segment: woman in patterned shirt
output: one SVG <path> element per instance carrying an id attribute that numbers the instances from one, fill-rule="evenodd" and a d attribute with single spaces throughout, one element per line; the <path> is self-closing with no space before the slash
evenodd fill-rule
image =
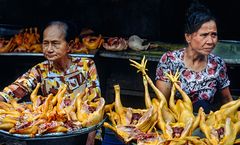
<path id="1" fill-rule="evenodd" d="M 22 98 L 30 94 L 39 82 L 41 85 L 41 92 L 44 97 L 51 93 L 54 95 L 56 94 L 60 86 L 67 83 L 67 98 L 74 98 L 70 96 L 76 96 L 80 92 L 84 91 L 87 87 L 90 91 L 94 89 L 100 97 L 100 87 L 99 83 L 98 76 L 95 64 L 93 60 L 88 58 L 73 58 L 68 55 L 71 47 L 68 42 L 72 41 L 71 35 L 73 38 L 71 29 L 66 23 L 58 21 L 54 21 L 48 25 L 45 29 L 43 33 L 43 38 L 42 49 L 44 56 L 47 60 L 43 62 L 36 65 L 27 72 L 20 77 L 13 83 L 6 87 L 4 89 L 0 94 L 0 100 L 9 102 L 9 100 L 14 99 L 20 100 Z M 95 132 L 91 132 L 88 136 L 87 144 L 94 144 L 94 140 Z"/>
<path id="2" fill-rule="evenodd" d="M 189 9 L 186 15 L 185 34 L 185 39 L 187 43 L 186 49 L 184 48 L 170 52 L 165 53 L 161 58 L 158 64 L 156 71 L 156 84 L 159 90 L 163 92 L 167 99 L 169 99 L 171 87 L 169 81 L 165 76 L 165 72 L 167 73 L 171 72 L 174 74 L 177 70 L 180 72 L 180 76 L 179 81 L 181 82 L 180 86 L 188 95 L 191 99 L 193 103 L 194 111 L 197 112 L 198 108 L 202 106 L 207 114 L 210 110 L 214 110 L 212 101 L 213 102 L 215 94 L 218 90 L 220 92 L 220 96 L 215 97 L 222 97 L 217 100 L 221 100 L 222 104 L 226 103 L 232 100 L 232 97 L 229 90 L 230 81 L 229 80 L 226 71 L 226 66 L 223 60 L 219 57 L 211 53 L 215 46 L 218 40 L 217 31 L 216 20 L 207 8 L 202 5 L 198 3 L 194 3 Z"/>

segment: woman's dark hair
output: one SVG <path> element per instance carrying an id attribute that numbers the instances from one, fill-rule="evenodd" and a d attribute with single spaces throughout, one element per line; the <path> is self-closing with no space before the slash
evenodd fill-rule
<path id="1" fill-rule="evenodd" d="M 75 30 L 74 24 L 68 22 L 60 21 L 53 21 L 49 23 L 45 28 L 49 27 L 50 26 L 55 25 L 59 27 L 59 30 L 60 28 L 63 32 L 65 36 L 65 40 L 68 42 L 70 42 L 70 40 L 74 40 L 74 39 L 77 35 L 76 28 Z"/>
<path id="2" fill-rule="evenodd" d="M 191 34 L 199 30 L 203 23 L 204 24 L 206 22 L 210 22 L 208 21 L 212 20 L 216 22 L 216 21 L 215 17 L 214 17 L 208 8 L 201 4 L 197 1 L 193 1 L 193 2 L 190 6 L 186 14 L 185 31 L 185 33 L 190 34 Z"/>

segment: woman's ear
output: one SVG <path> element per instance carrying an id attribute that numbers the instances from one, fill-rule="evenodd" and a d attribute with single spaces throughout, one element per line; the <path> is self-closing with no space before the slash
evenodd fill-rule
<path id="1" fill-rule="evenodd" d="M 188 45 L 191 41 L 191 34 L 189 34 L 185 33 L 185 39 Z"/>

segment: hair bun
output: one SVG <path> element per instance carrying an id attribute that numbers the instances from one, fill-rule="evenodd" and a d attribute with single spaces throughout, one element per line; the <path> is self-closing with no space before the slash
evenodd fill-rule
<path id="1" fill-rule="evenodd" d="M 211 13 L 209 9 L 205 6 L 200 3 L 199 1 L 195 0 L 191 3 L 186 15 L 188 18 L 188 16 L 193 14 L 194 13 L 206 13 L 210 14 Z"/>
<path id="2" fill-rule="evenodd" d="M 211 20 L 216 21 L 215 17 L 211 14 L 210 10 L 205 6 L 199 3 L 199 1 L 195 0 L 191 3 L 191 4 L 186 13 L 185 32 L 185 33 L 190 34 L 197 31 L 201 26 L 202 24 Z"/>

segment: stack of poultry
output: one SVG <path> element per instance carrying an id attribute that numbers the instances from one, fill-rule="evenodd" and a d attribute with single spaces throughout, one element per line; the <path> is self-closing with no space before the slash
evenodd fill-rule
<path id="1" fill-rule="evenodd" d="M 183 145 L 187 144 L 206 145 L 225 145 L 237 143 L 236 137 L 239 131 L 240 125 L 238 108 L 240 104 L 240 99 L 235 101 L 230 102 L 222 106 L 220 110 L 213 112 L 208 115 L 204 114 L 203 108 L 200 108 L 196 117 L 193 112 L 193 108 L 191 100 L 178 84 L 178 80 L 179 76 L 178 71 L 175 75 L 170 74 L 166 74 L 172 83 L 172 88 L 169 102 L 167 102 L 164 95 L 160 92 L 146 73 L 146 66 L 147 62 L 144 57 L 140 64 L 133 60 L 129 60 L 133 63 L 131 65 L 137 68 L 142 74 L 145 93 L 145 102 L 147 110 L 141 109 L 129 109 L 122 106 L 120 102 L 120 86 L 114 86 L 115 90 L 115 101 L 113 104 L 107 105 L 105 110 L 108 114 L 112 124 L 106 123 L 103 125 L 111 129 L 127 143 L 131 141 L 136 141 L 138 145 L 144 144 L 153 145 L 157 144 L 166 145 Z M 205 134 L 206 138 L 201 138 L 197 136 L 192 136 L 192 134 L 196 129 L 199 128 Z M 148 90 L 148 85 L 150 85 L 157 97 L 151 100 Z M 182 99 L 175 100 L 175 94 L 177 90 L 182 95 Z M 133 112 L 128 110 L 139 110 L 138 113 Z M 140 127 L 139 123 L 140 121 L 143 125 Z"/>
<path id="2" fill-rule="evenodd" d="M 208 144 L 219 145 L 226 145 L 239 144 L 240 140 L 236 138 L 239 132 L 240 128 L 240 118 L 238 109 L 240 106 L 240 99 L 233 101 L 226 104 L 222 106 L 219 110 L 215 112 L 211 112 L 211 113 L 207 115 L 202 112 L 201 111 L 200 117 L 201 115 L 200 125 L 199 125 L 201 130 L 205 135 L 207 139 Z"/>
<path id="3" fill-rule="evenodd" d="M 128 44 L 126 40 L 124 38 L 118 37 L 111 37 L 106 41 L 108 42 L 103 43 L 103 47 L 107 50 L 112 51 L 122 51 L 127 49 L 128 48 Z"/>
<path id="4" fill-rule="evenodd" d="M 10 103 L 0 102 L 0 129 L 5 130 L 10 132 L 8 133 L 25 134 L 29 134 L 30 136 L 34 136 L 37 134 L 42 134 L 56 132 L 63 132 L 74 131 L 83 127 L 87 127 L 98 124 L 103 118 L 104 112 L 104 106 L 105 102 L 103 98 L 97 96 L 95 90 L 91 91 L 87 89 L 83 92 L 79 94 L 72 99 L 65 95 L 67 87 L 66 85 L 60 88 L 58 92 L 55 96 L 50 94 L 46 97 L 37 94 L 40 84 L 38 84 L 35 89 L 30 96 L 32 103 L 30 104 L 22 103 L 24 104 L 18 104 L 15 100 L 11 100 Z"/>
<path id="5" fill-rule="evenodd" d="M 99 48 L 100 48 L 100 47 L 104 41 L 104 40 L 101 35 L 97 36 L 94 36 L 88 35 L 82 38 L 82 40 L 83 44 L 88 48 L 86 49 L 93 50 Z"/>
<path id="6" fill-rule="evenodd" d="M 88 54 L 89 52 L 89 51 L 85 45 L 80 41 L 79 37 L 74 38 L 76 39 L 70 41 L 69 46 L 71 46 L 71 53 L 81 53 Z"/>
<path id="7" fill-rule="evenodd" d="M 81 53 L 88 54 L 90 50 L 94 50 L 100 48 L 100 47 L 104 41 L 104 40 L 101 35 L 97 36 L 95 36 L 87 35 L 82 38 L 82 40 L 81 42 L 79 37 L 74 38 L 76 39 L 75 40 L 71 40 L 70 43 L 71 49 L 71 53 Z"/>
<path id="8" fill-rule="evenodd" d="M 0 52 L 2 53 L 7 52 L 33 52 L 37 53 L 42 51 L 41 46 L 39 39 L 40 39 L 40 35 L 37 28 L 36 27 L 34 28 L 27 28 L 14 36 L 15 37 L 10 38 L 10 40 L 4 45 L 0 48 Z"/>
<path id="9" fill-rule="evenodd" d="M 129 143 L 130 141 L 135 140 L 139 138 L 143 138 L 147 136 L 152 137 L 159 137 L 157 136 L 159 135 L 150 133 L 155 125 L 157 121 L 157 115 L 156 110 L 153 105 L 148 104 L 147 109 L 136 109 L 123 107 L 121 102 L 120 95 L 120 88 L 119 84 L 114 86 L 115 94 L 115 103 L 108 105 L 105 107 L 105 111 L 109 117 L 110 122 L 112 123 L 110 124 L 106 122 L 105 121 L 104 126 L 113 130 L 125 143 Z"/>

